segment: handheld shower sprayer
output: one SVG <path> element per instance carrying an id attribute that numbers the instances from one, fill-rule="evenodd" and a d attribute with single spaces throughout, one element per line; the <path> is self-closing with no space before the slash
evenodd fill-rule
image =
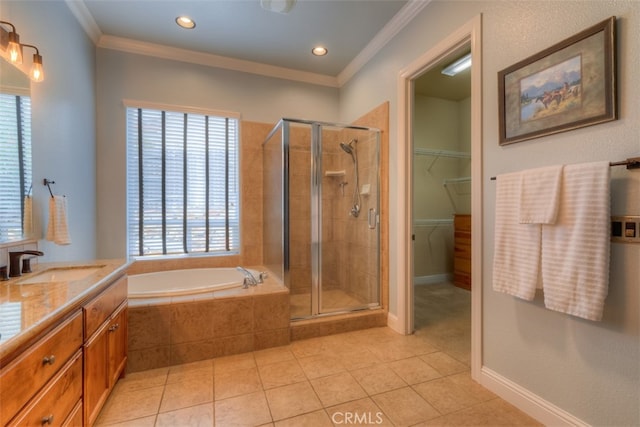
<path id="1" fill-rule="evenodd" d="M 354 217 L 358 217 L 360 212 L 360 199 L 359 178 L 358 171 L 357 148 L 357 139 L 353 138 L 347 143 L 341 142 L 340 146 L 342 150 L 351 155 L 354 164 L 355 186 L 353 196 L 353 205 L 351 209 L 350 214 Z"/>

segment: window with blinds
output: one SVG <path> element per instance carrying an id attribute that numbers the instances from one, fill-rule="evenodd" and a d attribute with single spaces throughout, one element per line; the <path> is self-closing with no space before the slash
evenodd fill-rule
<path id="1" fill-rule="evenodd" d="M 1 93 L 0 98 L 0 241 L 21 240 L 26 233 L 24 228 L 31 219 L 25 217 L 25 198 L 31 194 L 32 182 L 31 157 L 31 101 L 29 96 L 16 95 Z"/>
<path id="2" fill-rule="evenodd" d="M 142 108 L 127 109 L 127 184 L 128 250 L 131 257 L 158 255 L 185 254 L 226 254 L 238 252 L 240 240 L 239 219 L 238 128 L 238 122 L 236 118 Z"/>

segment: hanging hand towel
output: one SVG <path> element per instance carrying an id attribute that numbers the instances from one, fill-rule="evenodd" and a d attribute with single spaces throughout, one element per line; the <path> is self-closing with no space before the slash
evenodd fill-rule
<path id="1" fill-rule="evenodd" d="M 496 197 L 495 234 L 493 269 L 493 290 L 503 292 L 527 300 L 532 300 L 535 295 L 538 279 L 540 257 L 541 225 L 519 223 L 521 184 L 522 179 L 521 172 L 497 175 L 496 184 Z"/>
<path id="2" fill-rule="evenodd" d="M 71 242 L 68 230 L 67 219 L 67 214 L 66 197 L 62 196 L 54 196 L 49 199 L 49 220 L 46 239 L 60 245 L 69 245 Z"/>
<path id="3" fill-rule="evenodd" d="M 24 200 L 23 217 L 23 237 L 31 237 L 33 232 L 32 217 L 32 196 L 25 196 Z"/>
<path id="4" fill-rule="evenodd" d="M 558 215 L 555 225 L 542 225 L 542 273 L 545 303 L 546 308 L 597 321 L 601 320 L 605 297 L 608 292 L 610 237 L 610 168 L 608 162 L 597 162 L 588 164 L 566 165 L 563 172 Z"/>
<path id="5" fill-rule="evenodd" d="M 546 167 L 526 170 L 522 172 L 519 220 L 520 224 L 554 224 L 556 220 L 559 203 L 559 197 L 563 165 Z"/>

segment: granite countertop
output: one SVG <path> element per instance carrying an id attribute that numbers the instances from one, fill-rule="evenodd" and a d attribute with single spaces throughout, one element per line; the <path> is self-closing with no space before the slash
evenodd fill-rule
<path id="1" fill-rule="evenodd" d="M 122 259 L 110 259 L 81 262 L 41 263 L 33 267 L 33 272 L 0 283 L 0 366 L 4 366 L 15 355 L 16 351 L 31 343 L 34 339 L 75 310 L 79 309 L 83 303 L 98 293 L 116 278 L 125 273 L 129 263 Z M 63 275 L 75 269 L 78 277 L 69 277 L 62 280 L 55 280 L 55 274 Z"/>

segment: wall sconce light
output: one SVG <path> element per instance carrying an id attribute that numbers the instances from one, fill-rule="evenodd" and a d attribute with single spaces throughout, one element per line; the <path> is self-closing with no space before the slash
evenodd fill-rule
<path id="1" fill-rule="evenodd" d="M 33 57 L 32 66 L 28 76 L 35 82 L 40 82 L 44 80 L 43 63 L 42 58 L 37 47 L 29 44 L 21 44 L 19 41 L 19 36 L 14 25 L 6 21 L 0 21 L 0 55 L 5 58 L 14 65 L 19 65 L 23 63 L 23 47 L 29 47 L 35 50 Z M 1 26 L 6 25 L 11 27 L 11 31 L 4 30 L 6 29 Z M 17 67 L 21 69 L 23 67 Z"/>
<path id="2" fill-rule="evenodd" d="M 42 62 L 42 57 L 39 53 L 39 51 L 36 46 L 31 45 L 27 44 L 22 44 L 23 47 L 29 47 L 35 49 L 36 53 L 34 53 L 33 58 L 32 67 L 30 73 L 30 78 L 35 82 L 40 82 L 44 80 L 44 74 Z"/>
<path id="3" fill-rule="evenodd" d="M 5 21 L 0 21 L 0 24 L 4 24 L 11 27 L 11 32 L 7 31 L 3 28 L 0 27 L 2 30 L 1 44 L 2 48 L 6 53 L 6 55 L 10 62 L 14 64 L 22 64 L 22 49 L 19 40 L 19 36 L 16 31 L 15 26 L 9 22 Z"/>

